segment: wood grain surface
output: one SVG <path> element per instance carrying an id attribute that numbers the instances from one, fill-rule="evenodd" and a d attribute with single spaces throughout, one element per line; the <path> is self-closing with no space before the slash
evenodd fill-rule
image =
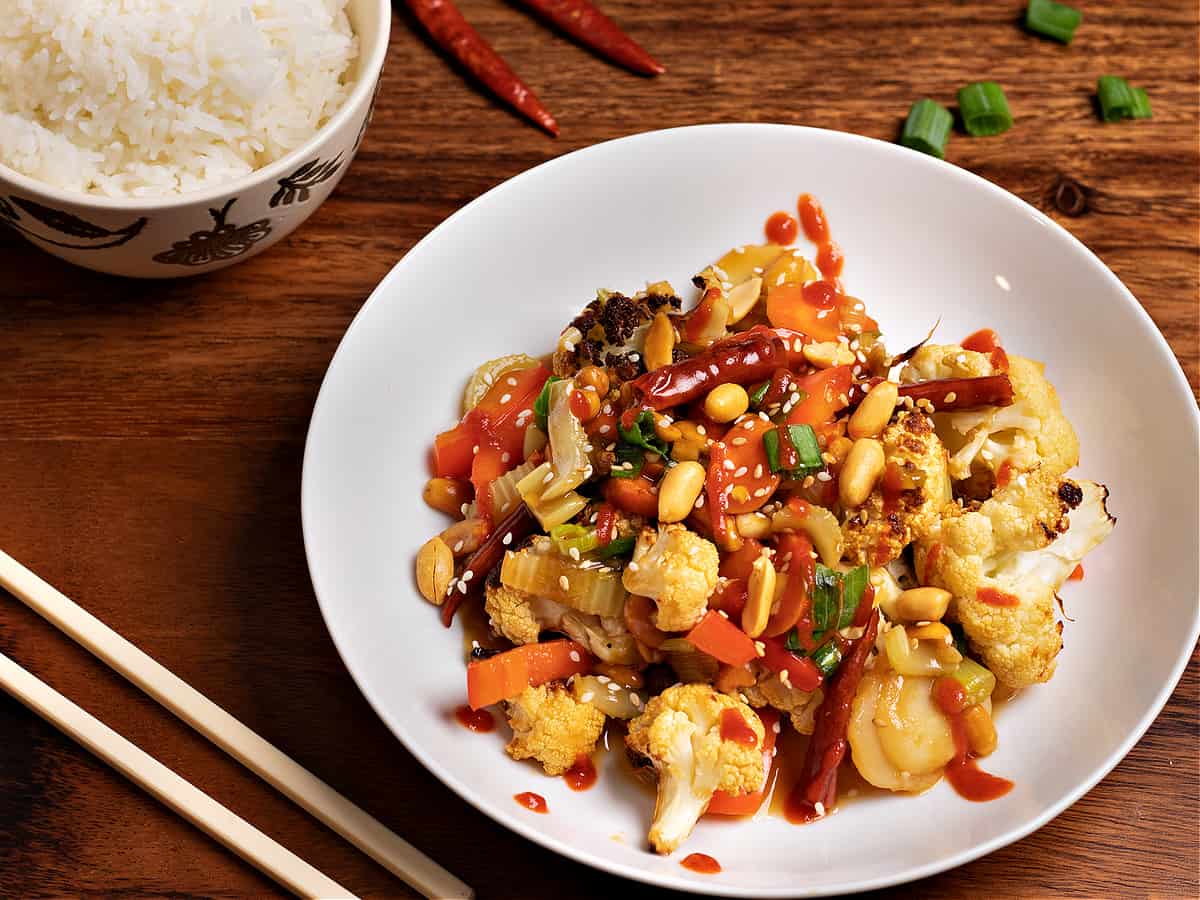
<path id="1" fill-rule="evenodd" d="M 616 70 L 500 0 L 459 0 L 462 9 L 558 115 L 563 138 L 550 140 L 464 83 L 399 11 L 375 119 L 358 159 L 335 194 L 298 233 L 252 261 L 202 279 L 136 284 L 73 269 L 0 232 L 0 545 L 476 887 L 482 897 L 662 895 L 547 854 L 481 816 L 428 775 L 376 719 L 339 661 L 317 611 L 303 558 L 298 500 L 304 432 L 321 377 L 348 322 L 377 281 L 428 229 L 496 183 L 554 156 L 598 141 L 660 127 L 715 121 L 799 122 L 894 140 L 910 101 L 925 94 L 950 102 L 958 85 L 985 77 L 1003 83 L 1019 123 L 1009 134 L 988 140 L 952 139 L 948 157 L 1046 211 L 1102 257 L 1152 314 L 1197 388 L 1200 194 L 1198 144 L 1197 6 L 1195 2 L 1085 2 L 1086 20 L 1071 48 L 1033 38 L 1018 27 L 1021 2 L 602 2 L 603 7 L 670 68 L 653 82 Z M 274 886 L 5 697 L 0 697 L 0 896 L 237 897 L 273 895 Z M 980 861 L 889 894 L 929 896 L 1197 896 L 1199 804 L 1197 743 L 1200 670 L 1195 657 L 1173 699 L 1134 751 L 1089 795 L 1037 833 Z M 0 598 L 0 649 L 349 887 L 367 896 L 411 896 L 401 884 L 277 796 L 10 598 Z M 1118 73 L 1147 88 L 1155 113 L 1150 121 L 1107 125 L 1098 122 L 1090 97 L 1097 74 Z"/>

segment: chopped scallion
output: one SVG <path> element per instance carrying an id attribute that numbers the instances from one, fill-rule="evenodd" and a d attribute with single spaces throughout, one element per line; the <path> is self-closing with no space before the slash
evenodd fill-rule
<path id="1" fill-rule="evenodd" d="M 1107 122 L 1111 122 L 1133 117 L 1133 113 L 1135 102 L 1133 91 L 1124 78 L 1117 76 L 1100 76 L 1097 82 L 1097 92 L 1102 119 Z"/>
<path id="2" fill-rule="evenodd" d="M 841 590 L 841 576 L 837 571 L 819 563 L 815 567 L 814 583 L 812 593 L 812 616 L 815 635 L 836 627 L 840 619 L 839 610 Z"/>
<path id="3" fill-rule="evenodd" d="M 903 127 L 900 142 L 903 146 L 943 159 L 953 120 L 949 111 L 931 99 L 926 98 L 914 102 Z"/>
<path id="4" fill-rule="evenodd" d="M 1132 88 L 1133 97 L 1132 118 L 1152 118 L 1152 112 L 1146 91 L 1141 88 Z"/>
<path id="5" fill-rule="evenodd" d="M 784 644 L 786 649 L 791 652 L 801 656 L 805 655 L 805 649 L 800 642 L 797 628 L 792 628 L 787 632 Z"/>
<path id="6" fill-rule="evenodd" d="M 781 469 L 779 437 L 778 430 L 773 428 L 767 431 L 763 434 L 762 444 L 767 458 L 769 467 L 772 472 L 779 472 Z"/>
<path id="7" fill-rule="evenodd" d="M 594 530 L 581 525 L 573 524 L 561 524 L 553 527 L 549 530 L 549 535 L 557 550 L 564 555 L 571 555 L 571 549 L 575 550 L 580 554 L 589 552 L 597 547 L 598 541 Z"/>
<path id="8" fill-rule="evenodd" d="M 552 384 L 563 379 L 556 376 L 550 376 L 545 383 L 542 390 L 534 403 L 533 408 L 536 424 L 543 432 L 547 431 L 547 421 L 549 409 L 550 395 L 550 389 Z"/>
<path id="9" fill-rule="evenodd" d="M 610 470 L 610 476 L 617 478 L 636 478 L 641 474 L 645 461 L 644 452 L 641 448 L 630 445 L 619 445 L 615 453 L 617 461 Z"/>
<path id="10" fill-rule="evenodd" d="M 971 136 L 990 136 L 1000 134 L 1012 128 L 1013 120 L 1003 89 L 995 82 L 984 81 L 970 84 L 959 89 L 957 97 L 964 128 Z"/>
<path id="11" fill-rule="evenodd" d="M 654 414 L 648 410 L 643 410 L 628 430 L 618 422 L 618 433 L 622 443 L 654 452 L 660 456 L 665 456 L 668 444 L 664 441 L 658 438 L 654 430 Z"/>
<path id="12" fill-rule="evenodd" d="M 770 387 L 770 381 L 766 381 L 749 393 L 750 405 L 756 408 L 761 405 Z"/>
<path id="13" fill-rule="evenodd" d="M 805 474 L 811 474 L 824 468 L 819 445 L 814 430 L 810 424 L 788 425 L 788 434 L 790 442 L 795 449 L 799 460 L 799 467 L 806 470 Z"/>
<path id="14" fill-rule="evenodd" d="M 829 676 L 841 662 L 842 656 L 835 642 L 831 641 L 813 651 L 811 658 L 813 662 L 821 672 L 823 676 Z"/>
<path id="15" fill-rule="evenodd" d="M 636 543 L 636 538 L 631 535 L 626 537 L 616 538 L 612 540 L 607 544 L 596 549 L 593 556 L 598 559 L 607 559 L 632 552 Z"/>
<path id="16" fill-rule="evenodd" d="M 841 614 L 838 625 L 839 629 L 848 627 L 853 621 L 869 579 L 869 568 L 864 565 L 848 571 L 842 576 L 843 586 L 843 600 Z"/>
<path id="17" fill-rule="evenodd" d="M 1071 43 L 1075 31 L 1082 20 L 1082 13 L 1075 8 L 1050 0 L 1030 0 L 1026 10 L 1024 22 L 1027 29 L 1033 32 L 1067 44 Z"/>

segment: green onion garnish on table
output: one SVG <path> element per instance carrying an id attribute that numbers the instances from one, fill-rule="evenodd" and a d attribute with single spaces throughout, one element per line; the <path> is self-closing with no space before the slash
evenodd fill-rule
<path id="1" fill-rule="evenodd" d="M 1146 91 L 1141 88 L 1132 88 L 1134 102 L 1132 109 L 1132 114 L 1133 118 L 1152 118 L 1152 112 Z"/>
<path id="2" fill-rule="evenodd" d="M 946 108 L 927 97 L 913 103 L 904 125 L 900 139 L 902 145 L 944 160 L 945 149 L 953 122 L 953 117 Z"/>
<path id="3" fill-rule="evenodd" d="M 959 89 L 957 95 L 960 112 L 965 130 L 972 136 L 990 136 L 1000 134 L 1011 128 L 1013 121 L 1003 89 L 996 82 L 984 81 L 970 84 Z"/>
<path id="4" fill-rule="evenodd" d="M 1024 22 L 1027 29 L 1033 32 L 1067 44 L 1071 43 L 1075 32 L 1082 20 L 1082 13 L 1075 8 L 1050 0 L 1030 0 L 1026 10 Z"/>
<path id="5" fill-rule="evenodd" d="M 1150 118 L 1152 114 L 1149 101 L 1144 89 L 1132 88 L 1123 77 L 1107 75 L 1099 78 L 1097 82 L 1097 94 L 1102 119 L 1107 122 L 1111 122 L 1129 118 Z"/>

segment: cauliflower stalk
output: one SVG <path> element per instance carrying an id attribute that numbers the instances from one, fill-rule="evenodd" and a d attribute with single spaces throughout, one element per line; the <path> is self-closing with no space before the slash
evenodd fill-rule
<path id="1" fill-rule="evenodd" d="M 634 638 L 628 631 L 622 618 L 593 615 L 574 610 L 549 598 L 539 597 L 495 581 L 488 582 L 485 595 L 485 609 L 495 630 L 509 640 L 518 645 L 537 642 L 542 632 L 549 630 L 561 631 L 590 650 L 593 655 L 609 664 L 640 665 L 641 661 Z"/>
<path id="2" fill-rule="evenodd" d="M 753 708 L 771 707 L 789 716 L 792 726 L 799 734 L 813 734 L 816 713 L 824 696 L 820 687 L 810 692 L 801 690 L 794 686 L 785 685 L 777 674 L 756 663 L 752 663 L 752 669 L 756 670 L 757 684 L 739 688 L 738 692 Z"/>
<path id="3" fill-rule="evenodd" d="M 895 507 L 885 511 L 885 493 L 882 478 L 862 506 L 850 512 L 842 526 L 845 557 L 854 565 L 881 566 L 898 557 L 906 546 L 935 525 L 942 509 L 951 499 L 950 481 L 947 472 L 946 451 L 936 434 L 930 418 L 919 411 L 901 411 L 880 436 L 887 466 L 897 471 L 903 488 L 893 502 Z"/>
<path id="4" fill-rule="evenodd" d="M 1075 432 L 1063 413 L 1055 389 L 1045 377 L 1043 364 L 1018 356 L 1009 356 L 1008 374 L 1013 387 L 1014 403 L 1007 407 L 993 407 L 934 414 L 936 432 L 950 451 L 949 473 L 957 482 L 983 476 L 992 484 L 1041 467 L 1052 476 L 1062 475 L 1078 463 L 1079 447 Z M 966 350 L 957 345 L 927 345 L 919 350 L 901 372 L 901 381 L 911 382 L 942 378 L 978 377 L 995 374 L 991 361 L 985 354 Z M 1005 478 L 998 478 L 1001 468 L 1006 468 Z"/>
<path id="5" fill-rule="evenodd" d="M 507 702 L 507 716 L 514 736 L 505 749 L 514 760 L 536 759 L 543 767 L 547 775 L 556 776 L 566 772 L 581 755 L 591 755 L 604 728 L 605 716 L 599 709 L 588 703 L 580 702 L 563 685 L 541 685 L 527 688 L 517 697 Z"/>
<path id="6" fill-rule="evenodd" d="M 643 528 L 639 535 L 632 559 L 622 575 L 626 591 L 651 598 L 657 607 L 652 623 L 663 632 L 681 632 L 692 628 L 706 612 L 708 599 L 717 585 L 719 562 L 718 551 L 713 543 L 689 530 L 683 524 L 673 524 L 657 528 Z"/>
<path id="7" fill-rule="evenodd" d="M 760 719 L 749 706 L 704 684 L 678 685 L 668 689 L 648 703 L 644 713 L 630 723 L 626 743 L 630 750 L 651 760 L 658 774 L 658 791 L 654 818 L 647 838 L 656 852 L 666 855 L 674 851 L 686 840 L 717 790 L 738 793 L 760 790 L 766 780 L 762 749 L 765 733 Z M 741 715 L 757 737 L 753 746 L 722 738 L 721 718 L 727 710 Z"/>
<path id="8" fill-rule="evenodd" d="M 1016 689 L 1052 678 L 1056 656 L 1062 646 L 1061 627 L 1054 614 L 1054 595 L 1082 558 L 1108 536 L 1115 522 L 1106 509 L 1107 488 L 1094 482 L 1063 480 L 1040 469 L 999 490 L 987 501 L 964 508 L 949 506 L 943 519 L 915 547 L 915 563 L 924 583 L 942 587 L 954 595 L 949 615 L 959 620 L 972 644 L 999 680 Z"/>

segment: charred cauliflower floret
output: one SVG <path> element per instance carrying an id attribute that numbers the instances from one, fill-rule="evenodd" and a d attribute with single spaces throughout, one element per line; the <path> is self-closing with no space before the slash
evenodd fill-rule
<path id="1" fill-rule="evenodd" d="M 644 712 L 630 723 L 626 743 L 630 750 L 651 760 L 658 775 L 658 792 L 653 822 L 647 838 L 655 851 L 664 855 L 674 851 L 687 839 L 717 789 L 738 794 L 761 789 L 765 779 L 762 745 L 765 735 L 761 720 L 749 706 L 706 685 L 692 684 L 672 686 L 648 703 Z M 722 738 L 722 718 L 726 711 L 739 715 L 757 737 L 754 746 Z"/>
<path id="2" fill-rule="evenodd" d="M 814 727 L 814 719 L 824 695 L 820 688 L 810 692 L 783 684 L 778 675 L 758 665 L 758 679 L 755 685 L 740 688 L 738 692 L 752 707 L 759 708 L 768 706 L 788 715 L 795 731 L 802 734 L 812 734 Z"/>
<path id="3" fill-rule="evenodd" d="M 1054 616 L 1054 595 L 1082 558 L 1111 532 L 1115 521 L 1106 510 L 1107 488 L 1092 482 L 1060 479 L 1040 469 L 997 491 L 990 500 L 963 508 L 948 505 L 945 517 L 915 547 L 915 566 L 924 583 L 942 587 L 955 595 L 948 615 L 960 621 L 972 645 L 1001 682 L 1018 688 L 1051 679 L 1057 654 L 1062 647 L 1061 626 Z"/>
<path id="4" fill-rule="evenodd" d="M 657 528 L 643 528 L 639 535 L 632 559 L 623 572 L 623 585 L 628 592 L 652 598 L 657 608 L 652 623 L 659 629 L 666 632 L 686 631 L 696 624 L 706 611 L 708 599 L 716 587 L 718 578 L 719 556 L 714 544 L 679 523 Z"/>
<path id="5" fill-rule="evenodd" d="M 588 755 L 593 752 L 604 727 L 605 715 L 591 704 L 578 701 L 568 689 L 560 684 L 527 687 L 517 698 L 507 702 L 507 717 L 514 736 L 505 749 L 516 760 L 535 759 L 542 765 L 547 775 L 556 776 L 566 772 L 581 754 Z"/>
<path id="6" fill-rule="evenodd" d="M 968 492 L 983 498 L 996 482 L 1007 483 L 1012 477 L 1042 467 L 1053 477 L 1062 475 L 1078 463 L 1079 447 L 1075 432 L 1063 413 L 1055 389 L 1045 377 L 1043 364 L 1022 357 L 1010 356 L 1008 374 L 1013 387 L 1014 403 L 1006 407 L 992 407 L 934 414 L 936 432 L 950 452 L 949 471 L 955 481 L 983 479 L 983 489 Z M 995 373 L 988 356 L 953 345 L 934 345 L 921 348 L 901 371 L 901 380 L 906 382 L 955 377 L 978 377 Z"/>
<path id="7" fill-rule="evenodd" d="M 628 631 L 622 618 L 601 616 L 580 612 L 550 599 L 539 597 L 503 584 L 497 579 L 490 579 L 486 587 L 485 610 L 495 631 L 516 644 L 536 643 L 543 631 L 560 631 L 589 649 L 596 657 L 609 664 L 640 665 L 642 661 L 632 635 Z"/>
<path id="8" fill-rule="evenodd" d="M 842 526 L 845 557 L 855 565 L 881 566 L 898 557 L 907 545 L 934 526 L 942 509 L 951 499 L 945 449 L 936 435 L 930 418 L 920 411 L 901 411 L 880 436 L 887 466 L 898 474 L 901 490 L 896 497 L 889 496 L 888 476 L 880 480 L 863 506 L 849 512 Z"/>
<path id="9" fill-rule="evenodd" d="M 597 296 L 569 325 L 560 338 L 558 349 L 553 358 L 554 373 L 561 376 L 571 375 L 586 365 L 608 367 L 622 380 L 633 380 L 645 371 L 641 353 L 645 332 L 658 310 L 677 313 L 682 303 L 666 283 L 660 283 L 632 298 L 616 292 L 600 291 Z"/>

